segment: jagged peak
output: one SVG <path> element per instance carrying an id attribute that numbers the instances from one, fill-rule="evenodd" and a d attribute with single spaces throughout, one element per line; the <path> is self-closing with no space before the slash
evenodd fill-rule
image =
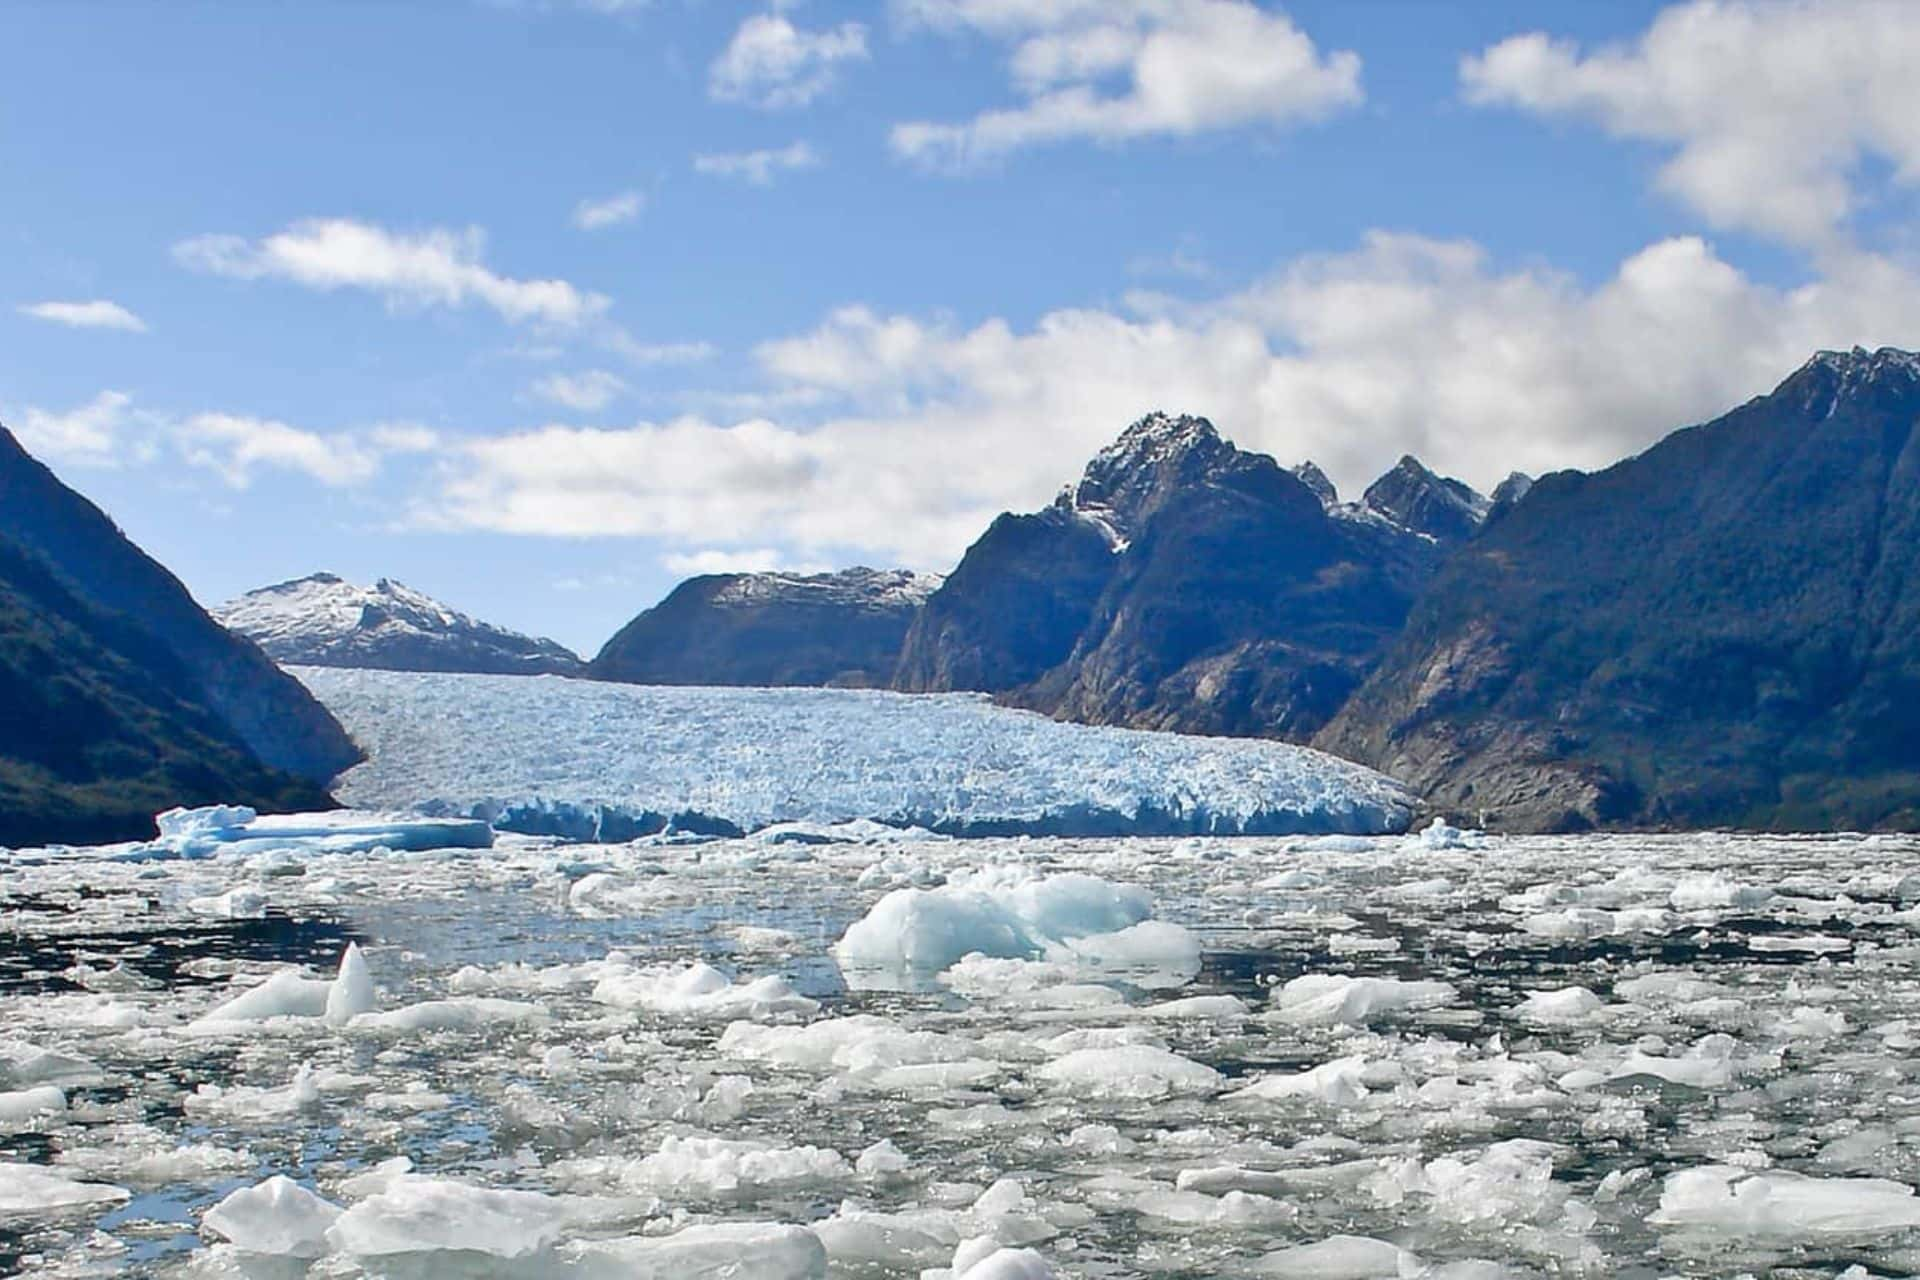
<path id="1" fill-rule="evenodd" d="M 1885 369 L 1901 369 L 1910 373 L 1920 374 L 1920 352 L 1885 346 L 1873 350 L 1857 345 L 1848 350 L 1819 350 L 1802 366 L 1802 370 L 1818 367 L 1828 368 L 1843 374 L 1864 372 L 1869 373 Z"/>
<path id="2" fill-rule="evenodd" d="M 1293 476 L 1304 484 L 1320 501 L 1323 507 L 1329 508 L 1337 505 L 1339 499 L 1336 486 L 1321 468 L 1310 460 L 1299 463 L 1290 469 Z"/>
<path id="3" fill-rule="evenodd" d="M 1236 452 L 1207 418 L 1154 411 L 1136 421 L 1091 459 L 1071 495 L 1071 508 L 1079 513 L 1099 515 L 1123 542 L 1129 536 L 1141 504 L 1168 479 L 1175 476 L 1192 478 L 1218 460 Z"/>
<path id="4" fill-rule="evenodd" d="M 1359 505 L 1405 528 L 1442 541 L 1456 540 L 1469 536 L 1485 518 L 1492 505 L 1488 499 L 1461 481 L 1436 474 L 1411 454 L 1403 455 L 1396 465 L 1367 488 Z"/>
<path id="5" fill-rule="evenodd" d="M 1535 482 L 1534 477 L 1522 472 L 1513 471 L 1497 485 L 1489 497 L 1493 506 L 1510 505 L 1520 500 L 1531 490 Z"/>

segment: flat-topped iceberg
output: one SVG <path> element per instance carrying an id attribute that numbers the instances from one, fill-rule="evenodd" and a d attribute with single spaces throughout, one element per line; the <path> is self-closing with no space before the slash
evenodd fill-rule
<path id="1" fill-rule="evenodd" d="M 1268 741 L 1196 737 L 1070 724 L 999 707 L 980 694 L 907 695 L 855 690 L 644 687 L 561 679 L 300 668 L 295 672 L 346 726 L 370 758 L 342 777 L 338 797 L 351 806 L 485 819 L 503 830 L 594 840 L 624 840 L 670 828 L 735 835 L 783 823 L 839 823 L 863 819 L 951 834 L 1361 834 L 1404 831 L 1411 820 L 1413 799 L 1403 787 L 1378 773 L 1309 749 Z"/>

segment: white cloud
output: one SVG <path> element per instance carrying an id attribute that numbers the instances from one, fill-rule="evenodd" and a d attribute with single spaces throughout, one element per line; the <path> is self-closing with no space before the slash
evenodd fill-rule
<path id="1" fill-rule="evenodd" d="M 818 166 L 823 158 L 808 142 L 801 140 L 782 148 L 729 153 L 706 153 L 695 155 L 693 162 L 694 170 L 703 175 L 744 181 L 753 185 L 768 186 L 777 173 L 803 170 Z"/>
<path id="2" fill-rule="evenodd" d="M 147 326 L 141 318 L 123 306 L 109 300 L 81 301 L 49 301 L 22 305 L 17 309 L 23 314 L 74 328 L 115 330 L 138 333 L 147 332 Z"/>
<path id="3" fill-rule="evenodd" d="M 1871 156 L 1889 164 L 1895 183 L 1920 182 L 1920 8 L 1906 0 L 1836 0 L 1824 4 L 1697 0 L 1664 10 L 1636 42 L 1583 53 L 1576 44 L 1537 32 L 1513 37 L 1461 62 L 1461 79 L 1470 102 L 1592 119 L 1616 137 L 1651 140 L 1674 149 L 1659 176 L 1660 186 L 1718 226 L 1751 230 L 1799 244 L 1823 245 L 1861 204 L 1861 161 Z"/>
<path id="4" fill-rule="evenodd" d="M 604 370 L 589 370 L 575 374 L 555 373 L 537 380 L 533 387 L 534 394 L 550 402 L 581 412 L 598 412 L 627 390 L 629 385 L 617 376 Z"/>
<path id="5" fill-rule="evenodd" d="M 780 13 L 751 16 L 741 25 L 709 70 L 709 93 L 716 100 L 749 104 L 770 110 L 802 107 L 832 88 L 842 64 L 868 59 L 866 28 L 852 21 L 829 30 L 810 31 L 797 27 Z"/>
<path id="6" fill-rule="evenodd" d="M 1077 139 L 1111 142 L 1150 136 L 1184 136 L 1257 124 L 1280 126 L 1315 120 L 1362 101 L 1359 56 L 1347 50 L 1325 54 L 1287 17 L 1245 0 L 895 0 L 902 21 L 948 32 L 974 31 L 1013 44 L 1010 72 L 1021 105 L 984 112 L 966 123 L 907 122 L 895 126 L 890 139 L 897 154 L 931 168 L 962 169 L 1026 147 Z"/>
<path id="7" fill-rule="evenodd" d="M 1786 291 L 1752 281 L 1694 237 L 1649 244 L 1594 287 L 1542 267 L 1497 268 L 1475 244 L 1374 232 L 1353 251 L 1294 260 L 1253 286 L 1197 305 L 1141 294 L 1125 310 L 1056 310 L 1024 330 L 997 319 L 971 326 L 845 307 L 812 331 L 764 345 L 757 354 L 773 391 L 814 392 L 832 412 L 783 424 L 761 418 L 728 425 L 696 418 L 616 429 L 546 427 L 465 444 L 448 458 L 419 518 L 440 525 L 554 535 L 650 535 L 701 546 L 717 537 L 835 562 L 862 559 L 946 568 L 999 510 L 1038 508 L 1125 424 L 1154 407 L 1208 414 L 1234 440 L 1290 463 L 1311 456 L 1353 493 L 1407 451 L 1485 488 L 1509 471 L 1601 466 L 1767 389 L 1819 347 L 1920 343 L 1920 278 L 1891 259 L 1855 254 L 1832 258 L 1822 280 Z"/>
<path id="8" fill-rule="evenodd" d="M 180 424 L 176 434 L 177 445 L 188 462 L 216 471 L 233 489 L 249 488 L 257 469 L 289 471 L 305 475 L 325 485 L 337 487 L 358 484 L 374 477 L 380 466 L 380 451 L 347 434 L 324 435 L 268 419 L 216 412 L 197 414 Z"/>
<path id="9" fill-rule="evenodd" d="M 572 217 L 573 226 L 583 230 L 597 230 L 633 221 L 639 216 L 645 205 L 645 197 L 640 191 L 629 190 L 600 200 L 583 200 L 576 205 Z"/>
<path id="10" fill-rule="evenodd" d="M 783 552 L 773 548 L 752 548 L 730 549 L 709 548 L 688 552 L 674 552 L 663 555 L 659 562 L 667 571 L 678 576 L 785 571 L 799 573 L 824 572 L 828 566 L 815 563 L 794 564 Z"/>
<path id="11" fill-rule="evenodd" d="M 374 427 L 367 434 L 373 446 L 382 454 L 416 454 L 433 452 L 440 446 L 440 436 L 436 431 L 420 423 L 385 423 Z"/>
<path id="12" fill-rule="evenodd" d="M 647 343 L 637 339 L 623 329 L 611 327 L 598 336 L 601 344 L 633 365 L 642 368 L 696 364 L 710 359 L 718 352 L 714 346 L 704 341 L 688 341 L 661 343 Z"/>
<path id="13" fill-rule="evenodd" d="M 143 446 L 126 438 L 133 423 L 130 395 L 106 389 L 85 404 L 64 412 L 52 411 L 30 406 L 24 408 L 13 429 L 23 447 L 42 461 L 105 468 L 117 467 L 145 452 Z"/>
<path id="14" fill-rule="evenodd" d="M 515 279 L 498 275 L 481 263 L 484 237 L 478 228 L 402 233 L 347 219 L 306 219 L 255 242 L 231 235 L 200 236 L 174 245 L 175 258 L 191 268 L 237 279 L 277 278 L 324 291 L 350 287 L 378 294 L 391 305 L 461 306 L 478 301 L 514 322 L 535 321 L 570 327 L 605 311 L 609 300 L 559 279 Z"/>

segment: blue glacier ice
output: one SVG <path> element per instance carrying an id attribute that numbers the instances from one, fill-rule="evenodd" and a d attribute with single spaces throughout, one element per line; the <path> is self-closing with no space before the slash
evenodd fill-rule
<path id="1" fill-rule="evenodd" d="M 299 667 L 295 672 L 344 724 L 369 757 L 339 780 L 338 798 L 356 808 L 485 819 L 504 831 L 616 842 L 669 829 L 733 836 L 781 823 L 840 823 L 864 819 L 958 835 L 1284 834 L 1400 832 L 1410 824 L 1414 797 L 1384 775 L 1309 749 L 1268 741 L 1195 737 L 1061 723 L 968 694 L 910 695 L 854 690 L 643 687 L 548 677 L 456 675 Z"/>

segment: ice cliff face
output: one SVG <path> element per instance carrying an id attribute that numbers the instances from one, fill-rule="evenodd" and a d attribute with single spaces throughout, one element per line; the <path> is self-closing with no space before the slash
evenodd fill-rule
<path id="1" fill-rule="evenodd" d="M 1153 413 L 1134 424 L 1090 462 L 1082 478 L 1043 513 L 998 518 L 914 621 L 898 669 L 895 686 L 906 690 L 982 689 L 1063 718 L 1180 731 L 1303 738 L 1323 725 L 1365 675 L 1447 549 L 1472 532 L 1488 506 L 1474 491 L 1406 459 L 1359 504 L 1341 505 L 1330 481 L 1310 462 L 1287 472 L 1267 456 L 1237 449 L 1203 418 Z"/>
<path id="2" fill-rule="evenodd" d="M 584 665 L 578 657 L 552 640 L 534 638 L 477 620 L 404 585 L 384 578 L 367 588 L 328 573 L 319 573 L 250 592 L 214 610 L 215 616 L 230 629 L 251 639 L 280 663 L 400 670 L 513 674 L 578 674 Z"/>
<path id="3" fill-rule="evenodd" d="M 763 573 L 708 575 L 684 581 L 660 604 L 640 614 L 606 644 L 590 666 L 593 677 L 627 683 L 681 685 L 884 687 L 891 679 L 901 644 L 913 615 L 942 580 L 932 575 L 858 567 L 824 574 Z"/>

